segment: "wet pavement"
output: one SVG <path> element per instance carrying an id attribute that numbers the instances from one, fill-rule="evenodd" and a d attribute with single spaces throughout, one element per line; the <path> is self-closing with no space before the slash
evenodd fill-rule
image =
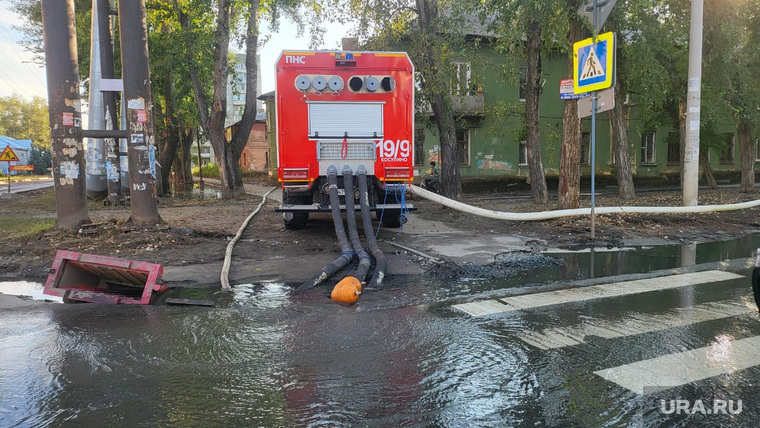
<path id="1" fill-rule="evenodd" d="M 12 180 L 10 183 L 10 192 L 8 192 L 8 181 L 4 178 L 0 180 L 0 195 L 11 193 L 19 193 L 51 187 L 54 185 L 53 179 L 50 177 L 35 178 L 31 179 L 26 179 Z"/>
<path id="2" fill-rule="evenodd" d="M 239 285 L 229 294 L 213 289 L 170 290 L 166 296 L 215 300 L 216 307 L 66 305 L 49 303 L 0 306 L 0 426 L 448 426 L 755 426 L 760 414 L 757 386 L 760 378 L 760 324 L 752 296 L 750 278 L 758 236 L 731 242 L 615 251 L 568 249 L 544 255 L 562 261 L 555 266 L 513 270 L 515 274 L 499 279 L 462 278 L 447 280 L 416 275 L 392 277 L 382 289 L 366 291 L 356 306 L 331 303 L 326 287 L 296 296 L 289 285 L 274 282 Z M 500 311 L 475 316 L 460 307 L 495 302 Z M 0 303 L 16 297 L 3 296 Z"/>

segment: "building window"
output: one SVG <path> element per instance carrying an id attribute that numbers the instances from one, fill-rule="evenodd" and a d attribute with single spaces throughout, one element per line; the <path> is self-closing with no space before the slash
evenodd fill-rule
<path id="1" fill-rule="evenodd" d="M 526 96 L 527 74 L 527 67 L 521 66 L 519 70 L 519 101 L 525 102 Z"/>
<path id="2" fill-rule="evenodd" d="M 667 159 L 668 165 L 680 165 L 680 134 L 677 132 L 670 132 L 668 135 L 668 152 Z"/>
<path id="3" fill-rule="evenodd" d="M 642 135 L 641 146 L 641 157 L 640 164 L 655 164 L 655 132 L 649 132 Z"/>
<path id="4" fill-rule="evenodd" d="M 453 88 L 453 93 L 460 96 L 469 95 L 471 88 L 470 89 L 471 73 L 471 66 L 470 62 L 454 62 L 454 68 L 455 76 Z"/>
<path id="5" fill-rule="evenodd" d="M 469 154 L 469 129 L 456 129 L 456 135 L 457 155 L 458 165 L 466 167 L 470 165 Z"/>
<path id="6" fill-rule="evenodd" d="M 591 148 L 591 134 L 588 132 L 582 132 L 581 140 L 580 155 L 580 165 L 587 166 L 591 164 L 590 160 Z"/>
<path id="7" fill-rule="evenodd" d="M 415 156 L 414 165 L 417 166 L 421 166 L 425 165 L 424 147 L 425 137 L 425 128 L 420 128 L 415 131 L 414 142 L 414 158 Z"/>
<path id="8" fill-rule="evenodd" d="M 521 166 L 528 166 L 528 161 L 527 142 L 522 140 L 519 144 L 519 152 L 518 165 Z"/>
<path id="9" fill-rule="evenodd" d="M 720 160 L 720 164 L 726 164 L 730 165 L 734 164 L 734 153 L 735 149 L 734 138 L 734 133 L 725 133 L 724 136 L 725 146 L 725 150 L 721 153 Z"/>
<path id="10" fill-rule="evenodd" d="M 233 92 L 244 93 L 246 92 L 246 74 L 235 74 L 232 79 Z"/>

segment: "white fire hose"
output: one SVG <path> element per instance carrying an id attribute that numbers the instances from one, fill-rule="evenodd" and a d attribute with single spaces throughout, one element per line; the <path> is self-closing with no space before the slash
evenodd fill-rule
<path id="1" fill-rule="evenodd" d="M 501 220 L 520 221 L 532 221 L 553 219 L 557 218 L 575 216 L 590 215 L 592 209 L 584 208 L 521 213 L 497 211 L 468 205 L 442 196 L 412 184 L 410 189 L 414 194 L 447 207 L 460 211 L 484 217 Z M 760 199 L 740 203 L 719 205 L 709 205 L 666 207 L 629 206 L 613 207 L 595 207 L 595 214 L 630 214 L 634 213 L 655 214 L 673 214 L 727 211 L 751 208 L 760 206 Z"/>
<path id="2" fill-rule="evenodd" d="M 260 210 L 266 201 L 269 194 L 277 188 L 273 186 L 269 191 L 265 193 L 257 208 L 245 219 L 234 238 L 229 243 L 226 250 L 223 266 L 220 277 L 221 285 L 222 290 L 229 291 L 231 288 L 228 277 L 231 264 L 231 257 L 234 246 L 240 238 L 251 220 Z"/>

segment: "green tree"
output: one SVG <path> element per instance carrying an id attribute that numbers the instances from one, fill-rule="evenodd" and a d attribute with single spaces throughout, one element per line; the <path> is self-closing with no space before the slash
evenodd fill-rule
<path id="1" fill-rule="evenodd" d="M 151 51 L 151 79 L 152 79 L 157 132 L 158 163 L 162 166 L 160 182 L 164 193 L 168 192 L 171 184 L 178 190 L 186 191 L 192 189 L 193 179 L 190 170 L 189 150 L 194 141 L 200 122 L 197 105 L 190 80 L 183 77 L 190 75 L 186 59 L 185 44 L 186 36 L 176 17 L 173 1 L 152 0 L 146 6 L 148 21 L 155 24 L 149 34 L 149 44 Z M 196 50 L 197 68 L 210 69 L 212 56 L 210 50 L 203 48 L 211 44 L 198 43 Z M 171 171 L 173 167 L 175 182 L 171 183 Z M 207 81 L 211 82 L 211 75 L 209 71 Z"/>
<path id="2" fill-rule="evenodd" d="M 0 97 L 0 133 L 9 137 L 16 139 L 27 139 L 31 140 L 35 146 L 49 148 L 50 144 L 47 106 L 46 101 L 39 97 L 34 97 L 30 102 L 17 95 L 8 97 Z"/>
<path id="3" fill-rule="evenodd" d="M 722 112 L 728 112 L 737 125 L 741 162 L 741 192 L 755 191 L 755 174 L 754 167 L 756 156 L 752 140 L 752 132 L 760 122 L 760 114 L 757 109 L 760 92 L 757 83 L 760 78 L 760 55 L 756 46 L 760 39 L 760 0 L 734 0 L 726 1 L 706 0 L 705 5 L 705 35 L 703 83 L 713 103 L 717 104 Z M 724 138 L 709 129 L 705 130 L 708 138 L 702 136 L 701 140 L 718 140 L 712 145 L 722 150 L 728 149 Z M 727 115 L 711 117 L 715 123 Z"/>
<path id="4" fill-rule="evenodd" d="M 308 1 L 303 9 L 298 9 L 302 3 L 295 0 L 220 0 L 215 3 L 215 9 L 211 11 L 206 0 L 171 0 L 180 26 L 183 30 L 186 60 L 190 79 L 198 108 L 201 128 L 211 143 L 220 169 L 220 178 L 223 198 L 236 197 L 245 194 L 238 162 L 254 123 L 256 114 L 257 58 L 259 39 L 259 20 L 268 17 L 275 23 L 282 12 L 291 18 L 296 10 L 302 10 L 312 18 L 310 22 L 315 34 L 319 34 L 319 4 Z M 229 72 L 229 46 L 232 39 L 238 39 L 243 47 L 246 55 L 246 99 L 242 118 L 235 133 L 228 139 L 224 126 L 227 112 L 226 97 L 226 88 Z M 201 66 L 206 61 L 198 56 L 207 48 L 211 48 L 212 67 Z M 205 82 L 213 83 L 210 89 Z M 295 23 L 303 23 L 297 19 Z"/>
<path id="5" fill-rule="evenodd" d="M 245 194 L 241 174 L 237 165 L 255 119 L 256 105 L 257 67 L 259 0 L 252 0 L 241 2 L 230 0 L 219 0 L 216 4 L 216 10 L 212 11 L 195 0 L 182 1 L 174 0 L 173 4 L 180 26 L 184 30 L 186 60 L 189 67 L 189 74 L 199 112 L 201 127 L 212 145 L 220 170 L 221 192 L 223 198 L 233 198 Z M 226 88 L 229 71 L 229 60 L 228 56 L 231 34 L 235 24 L 242 21 L 247 23 L 245 34 L 247 82 L 246 102 L 240 126 L 229 141 L 225 129 L 225 120 L 227 112 L 226 99 Z M 200 35 L 207 39 L 212 33 L 213 52 L 213 89 L 210 97 L 206 91 L 202 77 L 203 68 L 199 67 L 194 49 L 196 45 L 195 40 Z"/>
<path id="6" fill-rule="evenodd" d="M 630 0 L 616 4 L 606 24 L 606 29 L 616 33 L 616 61 L 617 79 L 614 90 L 615 104 L 609 114 L 612 127 L 613 151 L 614 165 L 618 187 L 618 195 L 621 200 L 635 200 L 635 191 L 630 156 L 628 133 L 630 111 L 631 107 L 626 103 L 629 85 L 628 73 L 629 67 L 629 51 L 637 49 L 636 42 L 640 33 L 639 29 L 645 26 L 648 20 L 652 19 L 651 2 L 647 0 Z"/>
<path id="7" fill-rule="evenodd" d="M 29 159 L 29 163 L 35 167 L 34 174 L 42 175 L 46 175 L 49 173 L 49 169 L 52 168 L 52 154 L 50 149 L 45 148 L 41 148 L 33 146 L 30 152 Z"/>
<path id="8" fill-rule="evenodd" d="M 578 115 L 578 100 L 565 101 L 563 113 L 563 126 L 562 149 L 560 161 L 560 170 L 558 192 L 558 209 L 573 209 L 579 207 L 580 187 L 581 134 L 581 121 Z M 566 38 L 568 57 L 568 78 L 573 78 L 573 71 L 572 44 L 584 38 L 588 35 L 580 16 L 576 12 L 581 3 L 581 0 L 566 0 L 563 15 L 568 21 Z"/>
<path id="9" fill-rule="evenodd" d="M 540 120 L 540 97 L 542 93 L 541 77 L 542 71 L 542 56 L 555 54 L 559 52 L 567 52 L 567 45 L 556 43 L 567 30 L 567 22 L 562 13 L 565 1 L 559 0 L 532 1 L 526 0 L 503 1 L 493 0 L 483 4 L 484 22 L 490 21 L 496 37 L 498 50 L 513 57 L 512 62 L 526 62 L 525 111 L 527 158 L 530 174 L 530 183 L 534 203 L 548 203 L 548 193 L 541 155 Z"/>
<path id="10" fill-rule="evenodd" d="M 187 64 L 184 59 L 183 40 L 178 25 L 173 27 L 169 18 L 174 16 L 170 0 L 146 0 L 151 62 L 151 77 L 153 86 L 155 123 L 157 127 L 158 162 L 161 166 L 163 191 L 168 191 L 168 180 L 179 142 L 188 145 L 192 142 L 188 136 L 195 133 L 193 128 L 198 126 L 197 106 L 193 102 L 189 81 L 175 76 L 187 76 Z M 25 25 L 19 28 L 26 36 L 22 43 L 27 49 L 35 53 L 36 62 L 44 63 L 43 50 L 40 0 L 13 0 L 15 11 L 25 18 Z M 89 78 L 89 65 L 92 0 L 75 0 L 77 38 L 80 79 L 85 83 Z M 120 69 L 118 26 L 114 30 L 114 60 L 117 77 Z M 188 174 L 176 174 L 183 178 L 182 185 L 186 187 L 192 186 L 192 176 Z M 42 130 L 47 129 L 47 113 L 45 113 L 46 121 Z M 198 55 L 197 59 L 202 60 L 203 55 Z M 205 46 L 200 42 L 199 47 Z"/>

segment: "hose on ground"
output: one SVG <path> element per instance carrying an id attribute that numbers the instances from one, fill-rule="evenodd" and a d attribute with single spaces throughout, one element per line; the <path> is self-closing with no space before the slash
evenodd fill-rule
<path id="1" fill-rule="evenodd" d="M 295 291 L 296 293 L 305 291 L 312 288 L 331 277 L 337 272 L 346 267 L 353 259 L 354 253 L 346 235 L 341 214 L 338 192 L 337 179 L 337 168 L 333 165 L 329 165 L 327 173 L 327 179 L 329 190 L 329 196 L 333 221 L 338 241 L 342 252 L 340 256 L 328 264 L 317 274 L 298 287 Z"/>
<path id="2" fill-rule="evenodd" d="M 588 208 L 570 209 L 539 212 L 519 213 L 498 211 L 472 206 L 447 198 L 412 184 L 412 192 L 416 195 L 456 210 L 484 217 L 501 220 L 520 221 L 536 221 L 575 216 L 590 215 L 592 209 Z M 632 206 L 610 207 L 595 207 L 595 214 L 630 214 L 634 213 L 645 214 L 672 214 L 718 212 L 751 208 L 760 206 L 760 199 L 741 203 L 720 205 L 683 206 L 673 207 L 652 207 Z"/>
<path id="3" fill-rule="evenodd" d="M 357 171 L 359 192 L 360 192 L 360 202 L 361 212 L 364 234 L 367 241 L 367 247 L 374 258 L 376 263 L 374 272 L 369 282 L 370 287 L 381 285 L 385 275 L 387 266 L 387 261 L 386 257 L 377 244 L 375 233 L 372 226 L 371 215 L 369 208 L 367 177 L 367 172 L 365 166 L 359 166 Z"/>
<path id="4" fill-rule="evenodd" d="M 229 242 L 225 253 L 225 257 L 220 277 L 222 290 L 229 291 L 231 288 L 228 277 L 231 264 L 231 257 L 234 246 L 238 241 L 242 235 L 243 232 L 247 227 L 252 218 L 257 214 L 265 203 L 269 194 L 277 188 L 273 187 L 265 193 L 261 201 L 257 207 L 244 221 L 233 239 Z"/>
<path id="5" fill-rule="evenodd" d="M 359 259 L 359 264 L 354 276 L 360 283 L 364 283 L 371 266 L 371 260 L 370 255 L 366 252 L 362 246 L 358 231 L 355 213 L 353 190 L 353 174 L 349 166 L 345 166 L 343 172 L 343 183 L 345 191 L 346 209 L 346 219 L 348 231 L 352 246 Z"/>

